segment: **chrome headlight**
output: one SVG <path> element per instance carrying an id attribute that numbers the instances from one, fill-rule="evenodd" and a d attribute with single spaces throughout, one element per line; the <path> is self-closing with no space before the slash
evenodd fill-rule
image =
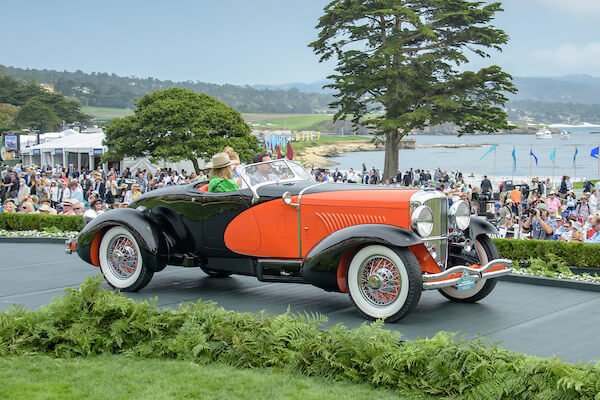
<path id="1" fill-rule="evenodd" d="M 453 203 L 449 211 L 449 215 L 453 220 L 459 230 L 465 230 L 469 227 L 471 214 L 469 205 L 464 201 L 460 200 Z"/>
<path id="2" fill-rule="evenodd" d="M 428 207 L 424 205 L 420 205 L 413 211 L 412 216 L 412 225 L 413 229 L 419 236 L 424 237 L 430 236 L 432 232 L 434 223 L 433 222 L 433 214 L 432 210 Z"/>

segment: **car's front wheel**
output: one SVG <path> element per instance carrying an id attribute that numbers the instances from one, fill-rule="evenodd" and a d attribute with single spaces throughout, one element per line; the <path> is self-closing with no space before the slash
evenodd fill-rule
<path id="1" fill-rule="evenodd" d="M 466 303 L 474 303 L 484 298 L 490 294 L 495 287 L 497 282 L 496 279 L 481 279 L 475 283 L 475 287 L 469 290 L 461 291 L 455 286 L 451 286 L 440 289 L 439 290 L 442 295 L 452 301 Z M 497 250 L 492 240 L 486 235 L 480 235 L 475 239 L 473 249 L 477 256 L 480 265 L 486 265 L 489 261 L 500 258 Z"/>
<path id="2" fill-rule="evenodd" d="M 422 275 L 419 263 L 411 251 L 403 248 L 394 248 L 378 245 L 371 245 L 359 250 L 352 259 L 348 271 L 348 287 L 350 298 L 362 315 L 369 319 L 384 319 L 389 322 L 394 322 L 402 318 L 416 306 L 420 299 L 422 288 Z"/>
<path id="3" fill-rule="evenodd" d="M 99 255 L 100 267 L 106 281 L 113 287 L 122 291 L 136 291 L 141 289 L 149 283 L 153 276 L 153 271 L 150 271 L 143 263 L 140 248 L 135 238 L 128 229 L 120 226 L 116 226 L 109 229 L 102 238 L 99 249 Z"/>

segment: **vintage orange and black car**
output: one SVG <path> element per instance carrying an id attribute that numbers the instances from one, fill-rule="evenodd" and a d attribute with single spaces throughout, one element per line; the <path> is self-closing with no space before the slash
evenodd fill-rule
<path id="1" fill-rule="evenodd" d="M 496 233 L 495 227 L 480 219 L 471 217 L 469 206 L 460 200 L 448 207 L 447 197 L 438 191 L 351 184 L 317 183 L 299 164 L 286 160 L 275 160 L 241 167 L 241 190 L 224 193 L 208 193 L 206 182 L 165 188 L 146 193 L 127 208 L 112 210 L 99 216 L 87 224 L 69 250 L 75 249 L 83 260 L 101 269 L 107 282 L 121 291 L 137 291 L 146 286 L 155 274 L 168 266 L 198 267 L 212 277 L 225 277 L 235 274 L 255 276 L 262 281 L 310 284 L 327 290 L 347 293 L 360 312 L 369 319 L 384 318 L 389 321 L 399 320 L 416 306 L 423 290 L 437 289 L 450 300 L 461 302 L 475 302 L 487 296 L 496 285 L 496 277 L 511 273 L 511 261 L 500 258 L 489 235 Z"/>

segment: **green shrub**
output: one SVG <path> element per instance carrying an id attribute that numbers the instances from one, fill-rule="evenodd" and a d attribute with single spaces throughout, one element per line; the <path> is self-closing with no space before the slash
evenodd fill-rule
<path id="1" fill-rule="evenodd" d="M 516 261 L 521 260 L 527 260 L 531 258 L 538 258 L 547 262 L 553 261 L 553 257 L 557 258 L 562 261 L 568 266 L 579 267 L 600 267 L 600 244 L 592 244 L 572 242 L 529 240 L 503 239 L 494 239 L 495 244 L 501 257 L 511 259 Z"/>
<path id="2" fill-rule="evenodd" d="M 197 363 L 222 362 L 236 367 L 253 368 L 271 367 L 311 376 L 367 383 L 377 387 L 397 388 L 405 392 L 437 395 L 446 398 L 481 399 L 594 399 L 600 391 L 600 366 L 588 364 L 572 365 L 555 358 L 545 359 L 508 351 L 481 339 L 466 341 L 443 331 L 431 339 L 400 341 L 400 334 L 386 330 L 381 322 L 350 329 L 337 325 L 328 330 L 319 329 L 324 318 L 309 316 L 293 316 L 288 313 L 277 316 L 231 312 L 206 302 L 183 305 L 174 310 L 159 310 L 155 302 L 137 302 L 114 292 L 100 289 L 98 280 L 87 281 L 80 289 L 67 289 L 66 295 L 38 311 L 31 311 L 15 307 L 0 315 L 0 356 L 35 354 L 49 354 L 60 357 L 87 356 L 107 353 L 187 360 Z"/>
<path id="3" fill-rule="evenodd" d="M 40 231 L 55 229 L 61 231 L 79 231 L 83 228 L 84 224 L 82 216 L 76 215 L 58 215 L 36 214 L 6 213 L 0 213 L 0 229 L 12 231 L 37 230 Z"/>

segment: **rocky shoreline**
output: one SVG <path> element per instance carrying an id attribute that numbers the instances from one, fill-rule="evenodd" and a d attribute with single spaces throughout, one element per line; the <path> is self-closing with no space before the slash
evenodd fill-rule
<path id="1" fill-rule="evenodd" d="M 325 168 L 333 167 L 337 164 L 330 158 L 336 157 L 344 153 L 366 151 L 384 151 L 384 143 L 374 143 L 370 140 L 364 141 L 358 141 L 340 142 L 333 144 L 311 147 L 304 149 L 302 153 L 298 154 L 296 158 L 303 163 L 314 167 Z M 415 145 L 414 140 L 400 143 L 407 143 L 400 149 L 429 148 L 468 148 L 489 146 L 489 144 L 471 144 L 467 143 L 457 144 L 435 144 Z"/>
<path id="2" fill-rule="evenodd" d="M 363 141 L 339 142 L 335 144 L 325 145 L 306 148 L 303 152 L 296 157 L 300 161 L 315 167 L 324 168 L 332 167 L 337 164 L 329 158 L 338 156 L 342 153 L 364 151 L 380 151 L 384 149 L 383 144 L 376 144 L 369 140 Z"/>

